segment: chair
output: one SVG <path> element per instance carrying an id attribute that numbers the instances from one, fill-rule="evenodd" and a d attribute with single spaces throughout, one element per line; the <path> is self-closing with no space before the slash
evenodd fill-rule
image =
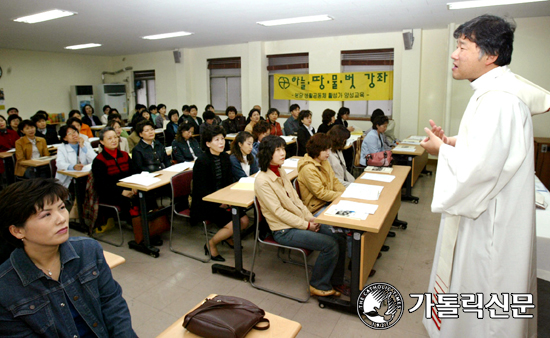
<path id="1" fill-rule="evenodd" d="M 172 194 L 172 212 L 170 230 L 169 246 L 171 251 L 178 254 L 206 263 L 210 261 L 210 255 L 205 259 L 175 250 L 172 246 L 172 241 L 174 221 L 174 216 L 177 215 L 190 219 L 190 210 L 189 208 L 179 211 L 176 210 L 177 201 L 190 195 L 191 191 L 191 184 L 193 176 L 193 171 L 189 170 L 173 176 L 170 182 Z M 203 224 L 206 243 L 209 253 L 210 250 L 207 227 L 210 222 L 206 220 L 202 222 Z"/>
<path id="2" fill-rule="evenodd" d="M 99 147 L 100 146 L 100 142 L 99 140 L 95 140 L 91 142 L 91 147 L 94 148 L 94 149 Z"/>
<path id="3" fill-rule="evenodd" d="M 358 176 L 357 171 L 361 172 L 364 171 L 365 167 L 360 164 L 361 154 L 361 147 L 362 139 L 360 138 L 353 143 L 354 153 L 354 159 L 352 167 L 352 174 L 355 178 L 356 177 Z"/>
<path id="4" fill-rule="evenodd" d="M 119 244 L 94 236 L 94 232 L 92 229 L 91 233 L 91 237 L 99 241 L 101 241 L 118 247 L 122 246 L 124 242 L 124 238 L 122 228 L 122 224 L 120 218 L 120 213 L 121 211 L 119 206 L 115 205 L 108 204 L 102 203 L 98 203 L 98 208 L 106 208 L 114 210 L 116 214 L 117 218 L 117 223 L 119 228 L 120 236 L 120 242 Z"/>
<path id="5" fill-rule="evenodd" d="M 307 249 L 282 245 L 276 242 L 271 234 L 267 235 L 264 239 L 261 238 L 260 231 L 262 226 L 266 227 L 268 225 L 264 220 L 260 205 L 256 196 L 254 199 L 254 203 L 256 219 L 256 238 L 254 248 L 252 264 L 250 271 L 252 277 L 254 274 L 254 269 L 256 257 L 258 253 L 259 244 L 263 244 L 283 249 L 293 250 L 299 252 L 303 258 L 303 264 L 305 271 L 305 288 L 307 296 L 304 298 L 299 298 L 261 286 L 255 285 L 255 278 L 250 278 L 251 285 L 255 288 L 301 302 L 306 302 L 310 299 L 309 280 L 307 258 L 311 253 L 312 251 Z M 278 253 L 278 257 L 286 263 L 286 261 L 281 258 Z"/>
<path id="6" fill-rule="evenodd" d="M 51 176 L 53 178 L 55 178 L 57 170 L 56 161 L 56 159 L 52 159 L 49 164 Z"/>

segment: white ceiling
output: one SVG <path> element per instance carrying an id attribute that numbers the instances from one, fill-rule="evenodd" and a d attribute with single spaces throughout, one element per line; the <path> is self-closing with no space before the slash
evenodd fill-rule
<path id="1" fill-rule="evenodd" d="M 550 2 L 448 11 L 446 4 L 449 0 L 259 0 L 253 1 L 235 0 L 54 0 L 0 0 L 0 48 L 73 53 L 109 56 L 135 54 L 174 49 L 244 43 L 252 41 L 265 41 L 399 31 L 412 28 L 432 29 L 446 27 L 450 22 L 461 23 L 481 14 L 488 13 L 516 18 L 550 16 Z M 77 12 L 75 16 L 31 25 L 11 21 L 15 18 L 57 8 Z M 259 21 L 320 14 L 327 14 L 333 17 L 333 21 L 272 27 L 265 27 L 255 24 Z M 141 39 L 141 36 L 178 31 L 194 32 L 192 36 L 152 41 Z M 65 51 L 64 46 L 94 42 L 102 44 L 101 47 L 75 51 Z"/>

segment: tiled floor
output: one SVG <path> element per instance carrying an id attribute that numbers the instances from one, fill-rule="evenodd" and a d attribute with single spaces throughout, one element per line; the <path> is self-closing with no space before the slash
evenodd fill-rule
<path id="1" fill-rule="evenodd" d="M 160 257 L 156 259 L 129 249 L 127 244 L 120 248 L 102 243 L 105 250 L 118 254 L 126 258 L 126 263 L 112 270 L 113 276 L 121 285 L 132 316 L 133 327 L 140 337 L 155 337 L 205 297 L 213 293 L 238 296 L 248 299 L 267 311 L 299 322 L 303 327 L 298 337 L 426 337 L 427 333 L 421 322 L 422 311 L 411 314 L 405 311 L 400 321 L 391 329 L 384 331 L 375 331 L 365 326 L 356 315 L 337 311 L 329 308 L 321 309 L 314 297 L 306 303 L 301 303 L 256 289 L 247 283 L 211 273 L 211 263 L 202 263 L 171 252 L 168 243 L 169 233 L 162 236 L 165 242 L 161 249 Z M 430 212 L 433 189 L 434 176 L 422 176 L 413 189 L 413 194 L 421 198 L 418 205 L 403 201 L 398 217 L 408 222 L 407 230 L 393 229 L 398 235 L 394 238 L 388 238 L 386 244 L 392 248 L 383 254 L 374 267 L 378 273 L 367 282 L 387 282 L 395 286 L 405 297 L 405 310 L 414 305 L 414 300 L 408 297 L 408 293 L 422 293 L 426 291 L 433 258 L 440 216 Z M 258 260 L 257 283 L 300 296 L 304 295 L 304 283 L 303 268 L 278 261 L 274 250 L 263 249 Z M 202 255 L 203 241 L 198 232 L 183 236 L 186 227 L 182 221 L 177 221 L 175 247 Z M 252 263 L 253 239 L 250 235 L 244 242 L 244 268 L 249 269 Z M 233 263 L 233 251 L 226 246 L 219 245 L 218 249 L 229 265 Z M 133 239 L 133 234 L 125 229 L 125 241 Z M 80 235 L 75 230 L 71 235 Z"/>

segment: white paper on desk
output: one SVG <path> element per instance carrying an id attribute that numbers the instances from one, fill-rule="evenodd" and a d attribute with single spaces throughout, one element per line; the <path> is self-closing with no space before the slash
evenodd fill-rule
<path id="1" fill-rule="evenodd" d="M 12 148 L 12 149 L 5 151 L 9 153 L 14 153 L 15 152 L 15 148 Z"/>
<path id="2" fill-rule="evenodd" d="M 171 166 L 167 168 L 163 169 L 163 171 L 176 172 L 180 172 L 184 171 L 188 169 L 192 169 L 194 165 L 194 162 L 183 162 Z"/>
<path id="3" fill-rule="evenodd" d="M 374 214 L 378 207 L 377 205 L 343 200 L 340 200 L 339 204 L 332 205 L 325 211 L 325 215 L 333 216 L 346 217 L 354 219 L 365 220 L 367 219 L 368 214 Z"/>
<path id="4" fill-rule="evenodd" d="M 170 151 L 172 151 L 172 146 L 167 146 L 169 147 L 165 147 L 165 151 L 168 153 Z"/>
<path id="5" fill-rule="evenodd" d="M 91 143 L 95 141 L 99 141 L 99 137 L 92 137 L 87 140 Z"/>
<path id="6" fill-rule="evenodd" d="M 295 140 L 295 136 L 279 136 L 284 139 L 286 143 L 287 143 L 291 142 Z"/>
<path id="7" fill-rule="evenodd" d="M 136 174 L 120 180 L 120 181 L 128 183 L 136 184 L 145 186 L 149 186 L 156 183 L 162 181 L 158 178 L 154 177 L 155 175 L 145 172 L 140 174 Z"/>
<path id="8" fill-rule="evenodd" d="M 284 169 L 286 173 L 287 174 L 288 174 L 293 171 L 295 170 L 293 169 Z"/>
<path id="9" fill-rule="evenodd" d="M 397 151 L 410 152 L 414 152 L 416 149 L 416 147 L 409 145 L 397 145 L 393 150 Z"/>
<path id="10" fill-rule="evenodd" d="M 365 172 L 361 177 L 361 179 L 373 180 L 383 182 L 392 182 L 395 178 L 395 176 L 393 175 L 381 174 L 377 174 Z"/>
<path id="11" fill-rule="evenodd" d="M 236 138 L 237 134 L 238 133 L 229 133 L 231 134 L 227 134 L 225 138 Z"/>
<path id="12" fill-rule="evenodd" d="M 411 138 L 403 140 L 399 143 L 401 144 L 416 145 L 420 145 L 421 140 L 419 140 L 409 139 Z"/>
<path id="13" fill-rule="evenodd" d="M 64 171 L 71 172 L 90 172 L 92 167 L 92 164 L 87 164 L 89 165 L 84 165 L 82 169 L 83 170 L 68 170 L 68 169 Z"/>
<path id="14" fill-rule="evenodd" d="M 351 183 L 346 189 L 341 196 L 343 198 L 353 198 L 367 200 L 378 200 L 382 190 L 383 190 L 383 186 L 370 185 L 366 184 L 355 183 Z"/>
<path id="15" fill-rule="evenodd" d="M 297 168 L 299 159 L 297 159 L 289 158 L 285 160 L 282 166 L 282 167 Z"/>

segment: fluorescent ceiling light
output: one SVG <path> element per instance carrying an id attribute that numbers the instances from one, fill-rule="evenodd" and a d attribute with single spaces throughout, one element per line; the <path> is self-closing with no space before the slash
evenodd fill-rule
<path id="1" fill-rule="evenodd" d="M 62 10 L 56 9 L 52 10 L 27 16 L 14 19 L 14 21 L 18 22 L 27 23 L 31 24 L 56 19 L 69 16 L 75 15 L 78 13 Z"/>
<path id="2" fill-rule="evenodd" d="M 89 44 L 85 44 L 69 46 L 63 47 L 66 49 L 74 50 L 81 49 L 97 47 L 102 46 L 101 44 L 93 43 L 87 43 Z"/>
<path id="3" fill-rule="evenodd" d="M 141 37 L 144 39 L 153 40 L 169 38 L 184 36 L 190 35 L 194 34 L 190 32 L 180 31 L 178 32 L 168 33 L 153 35 Z"/>
<path id="4" fill-rule="evenodd" d="M 449 10 L 462 9 L 471 8 L 484 7 L 504 5 L 520 4 L 524 3 L 537 2 L 548 1 L 546 0 L 480 0 L 476 1 L 467 1 L 448 3 L 447 4 Z"/>
<path id="5" fill-rule="evenodd" d="M 333 20 L 333 18 L 327 15 L 318 15 L 316 16 L 311 16 L 291 18 L 285 19 L 265 21 L 257 22 L 257 24 L 265 26 L 272 26 L 292 24 L 313 22 L 328 21 Z"/>

